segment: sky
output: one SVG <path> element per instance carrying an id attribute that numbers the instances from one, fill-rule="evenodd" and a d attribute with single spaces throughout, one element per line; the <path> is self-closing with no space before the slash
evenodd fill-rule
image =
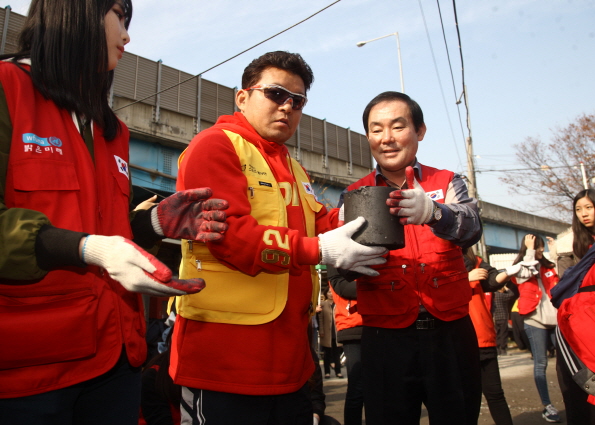
<path id="1" fill-rule="evenodd" d="M 487 202 L 539 215 L 545 215 L 533 197 L 520 195 L 499 180 L 506 171 L 492 171 L 518 168 L 514 145 L 521 144 L 529 137 L 537 137 L 548 143 L 552 130 L 565 127 L 581 115 L 595 113 L 595 0 L 458 0 L 456 3 L 479 197 Z M 253 59 L 268 51 L 283 50 L 300 53 L 313 69 L 315 78 L 304 113 L 362 133 L 361 115 L 366 104 L 379 93 L 389 90 L 401 91 L 396 36 L 391 36 L 373 41 L 358 49 L 356 43 L 398 32 L 405 92 L 421 105 L 428 130 L 418 152 L 418 158 L 423 164 L 467 174 L 465 139 L 468 135 L 465 106 L 455 104 L 463 91 L 461 57 L 452 0 L 341 0 L 316 16 L 234 59 L 204 74 L 203 78 L 231 87 L 239 86 L 243 69 Z M 132 40 L 126 47 L 127 51 L 193 74 L 198 74 L 297 23 L 334 2 L 330 0 L 275 1 L 269 0 L 133 0 L 134 12 L 129 32 Z M 13 12 L 26 14 L 30 0 L 10 0 Z"/>

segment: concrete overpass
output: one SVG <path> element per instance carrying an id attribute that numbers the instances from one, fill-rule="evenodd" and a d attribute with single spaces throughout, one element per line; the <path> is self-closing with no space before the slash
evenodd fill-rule
<path id="1" fill-rule="evenodd" d="M 214 124 L 218 116 L 236 111 L 234 99 L 236 90 L 170 67 L 159 61 L 154 61 L 126 52 L 115 71 L 114 83 L 110 95 L 110 102 L 120 119 L 126 123 L 131 133 L 130 158 L 135 204 L 157 193 L 166 196 L 174 191 L 178 169 L 177 160 L 194 135 Z M 335 206 L 342 190 L 348 185 L 369 173 L 373 168 L 373 161 L 365 135 L 304 113 L 298 131 L 287 143 L 290 152 L 309 172 L 320 200 L 328 207 Z M 516 252 L 525 233 L 531 232 L 554 237 L 567 228 L 567 224 L 483 202 L 481 208 L 488 253 Z M 14 13 L 8 7 L 0 10 L 0 53 L 16 52 L 18 34 L 24 22 L 25 16 Z M 179 263 L 179 249 L 172 240 L 172 244 L 164 244 L 159 255 L 176 271 Z M 243 68 L 237 68 L 238 82 Z M 155 93 L 170 87 L 174 87 L 160 94 Z"/>

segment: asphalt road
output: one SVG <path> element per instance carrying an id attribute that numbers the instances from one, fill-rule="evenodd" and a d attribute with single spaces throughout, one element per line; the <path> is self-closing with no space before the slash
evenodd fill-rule
<path id="1" fill-rule="evenodd" d="M 533 378 L 533 362 L 528 351 L 520 351 L 516 349 L 509 349 L 509 356 L 499 356 L 500 371 L 505 394 L 513 419 L 514 425 L 542 425 L 549 424 L 541 416 L 543 408 Z M 326 413 L 343 423 L 343 408 L 347 379 L 332 378 L 325 380 L 324 385 L 327 406 Z M 549 391 L 552 402 L 559 410 L 563 424 L 565 421 L 565 415 L 564 406 L 556 375 L 555 366 L 556 358 L 551 358 L 548 362 L 547 374 Z M 483 398 L 478 425 L 494 425 L 486 402 Z M 423 408 L 420 425 L 429 425 L 427 413 Z"/>

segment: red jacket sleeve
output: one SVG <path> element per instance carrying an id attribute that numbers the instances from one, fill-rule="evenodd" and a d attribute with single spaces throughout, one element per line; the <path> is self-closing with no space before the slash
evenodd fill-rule
<path id="1" fill-rule="evenodd" d="M 250 275 L 255 275 L 261 271 L 280 272 L 289 269 L 291 274 L 302 274 L 304 265 L 318 264 L 318 238 L 308 238 L 297 230 L 281 227 L 259 225 L 254 217 L 250 216 L 251 206 L 247 196 L 247 181 L 241 168 L 239 159 L 231 142 L 224 132 L 218 129 L 210 129 L 202 132 L 192 141 L 181 162 L 178 177 L 178 190 L 202 187 L 210 187 L 213 192 L 213 197 L 227 200 L 230 206 L 227 212 L 229 227 L 222 242 L 208 244 L 210 251 L 221 263 Z M 286 252 L 288 260 L 271 263 L 262 261 L 264 249 L 274 249 Z M 331 228 L 324 208 L 316 215 L 316 228 L 317 234 Z M 274 229 L 279 232 L 280 238 L 268 238 L 265 244 L 264 235 L 267 229 Z M 277 242 L 285 241 L 286 234 L 289 239 L 289 247 L 278 246 Z M 270 246 L 271 241 L 276 246 Z"/>

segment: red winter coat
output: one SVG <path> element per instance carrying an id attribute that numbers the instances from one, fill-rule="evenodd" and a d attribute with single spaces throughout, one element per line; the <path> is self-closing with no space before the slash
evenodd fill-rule
<path id="1" fill-rule="evenodd" d="M 595 371 L 595 334 L 594 330 L 595 322 L 595 292 L 581 292 L 563 301 L 558 310 L 558 325 L 564 337 L 575 353 L 580 359 L 591 371 Z M 584 277 L 581 288 L 595 285 L 595 269 L 593 266 Z"/>

